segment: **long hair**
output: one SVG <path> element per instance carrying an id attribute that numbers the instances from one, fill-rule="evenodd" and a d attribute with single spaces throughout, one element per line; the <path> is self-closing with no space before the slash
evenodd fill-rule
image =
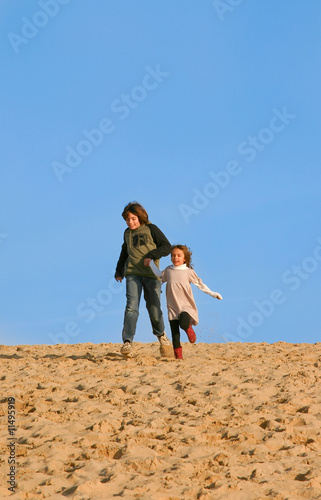
<path id="1" fill-rule="evenodd" d="M 177 244 L 179 245 L 175 245 L 171 246 L 171 253 L 176 248 L 184 252 L 184 256 L 186 266 L 192 269 L 193 269 L 193 266 L 191 260 L 192 255 L 192 251 L 185 245 L 183 245 Z"/>
<path id="2" fill-rule="evenodd" d="M 128 216 L 128 213 L 131 213 L 137 216 L 139 220 L 140 224 L 147 224 L 149 221 L 147 212 L 144 207 L 140 204 L 138 202 L 134 201 L 127 204 L 124 209 L 122 215 L 123 219 L 126 220 Z"/>

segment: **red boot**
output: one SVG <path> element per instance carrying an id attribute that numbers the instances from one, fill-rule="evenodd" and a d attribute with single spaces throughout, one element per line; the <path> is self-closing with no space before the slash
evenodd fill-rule
<path id="1" fill-rule="evenodd" d="M 196 335 L 192 327 L 193 326 L 189 326 L 189 327 L 186 331 L 188 338 L 191 343 L 195 343 L 196 339 Z"/>
<path id="2" fill-rule="evenodd" d="M 180 348 L 174 348 L 174 352 L 176 360 L 177 359 L 183 359 L 182 352 L 182 347 L 178 347 Z"/>

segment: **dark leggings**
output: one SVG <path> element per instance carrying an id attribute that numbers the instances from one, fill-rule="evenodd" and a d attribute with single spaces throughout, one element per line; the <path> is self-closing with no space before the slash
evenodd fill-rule
<path id="1" fill-rule="evenodd" d="M 171 320 L 169 321 L 171 330 L 172 338 L 173 345 L 174 349 L 178 348 L 181 346 L 180 341 L 180 332 L 179 328 L 181 328 L 186 331 L 189 327 L 191 324 L 192 319 L 191 319 L 190 315 L 186 312 L 182 312 L 176 320 Z"/>

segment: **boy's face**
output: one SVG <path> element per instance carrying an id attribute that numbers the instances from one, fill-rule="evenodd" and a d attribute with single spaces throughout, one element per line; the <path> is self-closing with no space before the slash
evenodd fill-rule
<path id="1" fill-rule="evenodd" d="M 184 264 L 185 262 L 185 256 L 183 251 L 177 248 L 174 248 L 171 253 L 171 259 L 174 266 L 178 266 Z"/>
<path id="2" fill-rule="evenodd" d="M 138 228 L 140 226 L 140 222 L 138 217 L 130 212 L 129 211 L 126 219 L 126 223 L 129 228 L 129 229 L 133 230 Z"/>

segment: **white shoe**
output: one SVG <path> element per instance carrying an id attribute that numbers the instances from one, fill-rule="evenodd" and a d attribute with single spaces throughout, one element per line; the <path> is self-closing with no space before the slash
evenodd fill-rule
<path id="1" fill-rule="evenodd" d="M 167 337 L 165 332 L 160 336 L 158 336 L 158 338 L 160 345 L 165 345 L 163 346 L 167 345 L 165 346 L 171 345 L 170 341 Z"/>
<path id="2" fill-rule="evenodd" d="M 132 352 L 133 350 L 131 342 L 127 341 L 126 341 L 121 348 L 121 350 L 120 351 L 123 356 L 128 357 L 132 357 Z"/>

